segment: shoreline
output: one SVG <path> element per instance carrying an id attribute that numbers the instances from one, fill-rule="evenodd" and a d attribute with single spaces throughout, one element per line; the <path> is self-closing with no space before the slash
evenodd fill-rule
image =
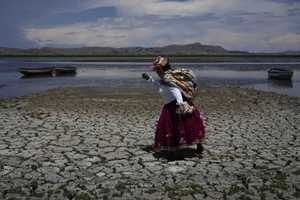
<path id="1" fill-rule="evenodd" d="M 269 62 L 286 62 L 284 63 L 294 62 L 298 63 L 300 59 L 300 55 L 180 55 L 169 55 L 170 59 L 172 63 L 180 62 L 193 63 L 201 62 L 202 63 L 222 63 L 226 62 L 230 63 L 235 62 L 265 62 L 266 60 Z M 40 56 L 36 55 L 28 56 L 1 56 L 0 54 L 0 59 L 13 59 L 34 60 L 38 59 L 47 60 L 59 60 L 75 62 L 136 62 L 144 62 L 151 63 L 158 55 L 104 55 L 98 56 L 74 55 L 56 56 L 58 55 Z"/>
<path id="2" fill-rule="evenodd" d="M 151 86 L 139 87 L 122 87 L 110 88 L 90 87 L 63 87 L 25 96 L 15 97 L 0 100 L 0 198 L 6 200 L 10 198 L 59 199 L 75 198 L 80 199 L 88 198 L 95 199 L 172 199 L 176 198 L 197 199 L 211 198 L 216 199 L 260 198 L 273 199 L 281 197 L 295 199 L 300 197 L 299 189 L 300 167 L 299 155 L 300 141 L 300 98 L 269 92 L 263 92 L 248 88 L 226 87 L 200 87 L 194 103 L 202 114 L 207 133 L 204 153 L 201 158 L 195 155 L 195 149 L 192 147 L 181 150 L 182 159 L 168 160 L 163 152 L 158 154 L 153 151 L 152 147 L 155 128 L 163 103 L 159 96 Z"/>

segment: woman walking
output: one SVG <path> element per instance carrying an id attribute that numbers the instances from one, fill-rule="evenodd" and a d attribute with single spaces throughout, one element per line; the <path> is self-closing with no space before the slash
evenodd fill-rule
<path id="1" fill-rule="evenodd" d="M 152 83 L 164 101 L 164 105 L 156 128 L 154 146 L 156 152 L 163 150 L 172 151 L 197 144 L 197 153 L 201 154 L 203 150 L 202 144 L 205 138 L 205 131 L 203 121 L 199 111 L 192 102 L 194 100 L 197 87 L 197 78 L 191 70 L 185 69 L 173 70 L 169 62 L 169 58 L 167 57 L 158 56 L 153 62 L 153 66 L 150 67 L 151 70 L 155 71 L 160 78 L 160 80 L 156 81 L 146 73 L 142 73 L 142 77 Z"/>

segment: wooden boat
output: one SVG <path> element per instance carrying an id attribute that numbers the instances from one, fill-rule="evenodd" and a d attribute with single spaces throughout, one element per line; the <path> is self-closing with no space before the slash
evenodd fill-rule
<path id="1" fill-rule="evenodd" d="M 271 79 L 277 79 L 288 80 L 292 78 L 293 76 L 293 71 L 289 69 L 281 68 L 272 68 L 268 70 L 268 77 Z"/>
<path id="2" fill-rule="evenodd" d="M 52 72 L 54 75 L 59 74 L 76 74 L 76 70 L 77 70 L 76 66 L 54 66 L 53 68 L 53 72 Z"/>
<path id="3" fill-rule="evenodd" d="M 51 75 L 53 70 L 53 67 L 42 67 L 38 68 L 18 68 L 19 72 L 27 76 L 32 75 Z"/>

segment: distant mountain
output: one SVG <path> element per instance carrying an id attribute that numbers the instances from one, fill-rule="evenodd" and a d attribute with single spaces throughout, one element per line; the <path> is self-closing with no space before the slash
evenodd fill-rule
<path id="1" fill-rule="evenodd" d="M 293 51 L 289 50 L 287 51 L 281 52 L 278 54 L 289 55 L 300 55 L 300 51 Z"/>
<path id="2" fill-rule="evenodd" d="M 247 54 L 251 54 L 247 51 L 228 51 L 228 53 L 235 54 L 244 54 L 242 55 Z"/>
<path id="3" fill-rule="evenodd" d="M 13 48 L 0 47 L 0 56 L 10 55 L 17 56 L 28 56 L 32 55 L 43 56 L 60 56 L 58 55 L 67 56 L 72 56 L 79 55 L 86 56 L 109 55 L 120 55 L 124 56 L 129 55 L 157 55 L 161 54 L 176 55 L 275 55 L 279 54 L 282 55 L 300 55 L 300 51 L 287 51 L 276 53 L 251 53 L 244 51 L 226 50 L 220 46 L 204 45 L 197 43 L 191 43 L 193 44 L 181 45 L 170 45 L 162 47 L 151 47 L 147 48 L 143 47 L 127 47 L 123 48 L 103 47 L 93 47 L 71 48 L 56 48 L 46 47 L 38 49 L 38 48 L 23 49 Z"/>
<path id="4" fill-rule="evenodd" d="M 93 47 L 71 48 L 56 48 L 46 47 L 39 49 L 33 48 L 35 49 L 21 49 L 0 47 L 0 55 L 156 55 L 160 54 L 179 55 L 190 55 L 205 54 L 209 55 L 220 54 L 232 54 L 220 46 L 203 45 L 199 43 L 191 43 L 193 44 L 181 45 L 172 45 L 161 47 L 153 47 L 149 48 L 139 47 L 115 48 L 109 47 Z"/>

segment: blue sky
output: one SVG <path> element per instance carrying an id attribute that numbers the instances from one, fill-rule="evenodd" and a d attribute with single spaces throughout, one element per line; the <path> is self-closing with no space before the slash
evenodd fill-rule
<path id="1" fill-rule="evenodd" d="M 221 46 L 227 50 L 236 50 L 254 52 L 278 52 L 288 50 L 300 51 L 300 0 L 1 0 L 0 15 L 0 47 L 26 48 L 58 47 L 62 48 L 91 46 L 110 47 L 160 47 L 172 44 L 186 44 L 198 42 L 205 45 L 216 45 Z"/>

